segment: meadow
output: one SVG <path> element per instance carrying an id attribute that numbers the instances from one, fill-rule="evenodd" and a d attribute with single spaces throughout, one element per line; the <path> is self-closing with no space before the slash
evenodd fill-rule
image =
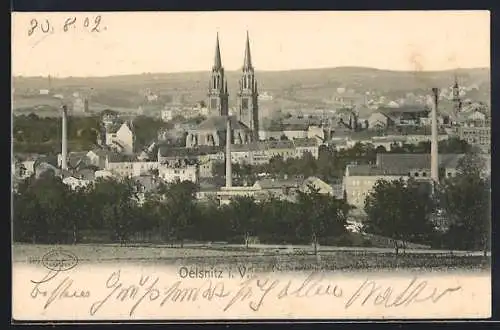
<path id="1" fill-rule="evenodd" d="M 241 264 L 249 265 L 256 270 L 284 269 L 297 271 L 314 269 L 351 271 L 366 270 L 382 271 L 387 270 L 412 270 L 439 271 L 462 270 L 482 270 L 489 269 L 490 257 L 485 257 L 479 253 L 421 250 L 409 250 L 396 256 L 390 249 L 370 248 L 334 248 L 322 247 L 318 256 L 314 255 L 310 247 L 274 246 L 258 246 L 246 248 L 238 245 L 192 245 L 181 248 L 164 245 L 139 246 L 99 245 L 92 244 L 72 245 L 45 245 L 13 244 L 13 263 L 39 263 L 43 255 L 55 249 L 61 249 L 73 253 L 78 259 L 80 263 L 109 263 L 118 264 L 152 263 L 162 265 L 188 265 L 219 266 Z"/>

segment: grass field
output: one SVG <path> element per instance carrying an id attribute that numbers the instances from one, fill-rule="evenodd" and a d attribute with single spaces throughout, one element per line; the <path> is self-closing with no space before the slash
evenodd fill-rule
<path id="1" fill-rule="evenodd" d="M 254 269 L 267 270 L 276 267 L 297 270 L 322 269 L 329 270 L 392 270 L 401 269 L 424 270 L 481 270 L 488 269 L 490 264 L 490 257 L 485 257 L 480 254 L 440 252 L 436 251 L 409 251 L 405 254 L 396 255 L 388 249 L 359 248 L 355 249 L 325 249 L 317 256 L 311 253 L 310 249 L 298 249 L 289 247 L 281 249 L 271 248 L 246 248 L 237 246 L 225 247 L 221 246 L 215 247 L 192 246 L 181 248 L 174 248 L 166 246 L 128 246 L 124 247 L 116 245 L 69 245 L 65 246 L 14 244 L 13 249 L 13 262 L 18 263 L 27 263 L 39 260 L 48 252 L 59 248 L 71 252 L 83 263 L 151 263 L 168 265 L 185 264 L 208 265 L 212 266 L 243 263 L 252 265 Z"/>

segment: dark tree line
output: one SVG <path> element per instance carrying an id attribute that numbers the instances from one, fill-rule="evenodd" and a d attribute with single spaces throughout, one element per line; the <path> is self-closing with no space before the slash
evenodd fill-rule
<path id="1" fill-rule="evenodd" d="M 156 241 L 182 245 L 187 241 L 222 241 L 240 244 L 247 244 L 253 237 L 264 243 L 284 243 L 297 244 L 322 243 L 335 244 L 347 233 L 345 228 L 349 209 L 344 201 L 320 194 L 312 188 L 309 193 L 298 192 L 298 203 L 280 200 L 270 197 L 264 201 L 258 202 L 249 197 L 237 197 L 230 204 L 219 206 L 213 199 L 203 203 L 196 200 L 197 187 L 189 182 L 161 185 L 156 193 L 145 193 L 143 203 L 139 203 L 140 189 L 133 181 L 98 180 L 94 184 L 73 191 L 57 177 L 47 175 L 37 179 L 29 178 L 20 185 L 14 196 L 14 240 L 19 242 L 40 243 L 77 243 L 86 241 L 94 236 L 105 235 L 102 241 L 126 244 L 131 241 L 152 242 L 154 236 Z"/>

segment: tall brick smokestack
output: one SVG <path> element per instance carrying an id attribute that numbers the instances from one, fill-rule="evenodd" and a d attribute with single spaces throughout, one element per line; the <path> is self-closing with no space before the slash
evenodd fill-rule
<path id="1" fill-rule="evenodd" d="M 226 187 L 231 187 L 232 185 L 232 173 L 231 154 L 231 123 L 230 118 L 231 117 L 227 116 L 226 131 Z"/>
<path id="2" fill-rule="evenodd" d="M 61 167 L 63 170 L 67 170 L 67 106 L 63 104 L 62 109 L 62 154 Z"/>
<path id="3" fill-rule="evenodd" d="M 439 181 L 438 158 L 438 128 L 437 117 L 439 92 L 439 88 L 432 88 L 433 97 L 432 108 L 432 117 L 431 115 L 432 124 L 431 122 L 432 128 L 431 153 L 431 178 L 436 185 Z"/>

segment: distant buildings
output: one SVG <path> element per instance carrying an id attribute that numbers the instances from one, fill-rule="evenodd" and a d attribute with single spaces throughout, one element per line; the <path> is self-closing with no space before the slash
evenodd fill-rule
<path id="1" fill-rule="evenodd" d="M 402 179 L 407 180 L 411 178 L 418 180 L 430 181 L 430 174 L 431 154 L 377 154 L 377 160 L 375 165 L 347 165 L 344 178 L 344 187 L 346 194 L 348 203 L 354 206 L 360 210 L 364 208 L 365 199 L 372 190 L 375 184 L 379 180 L 385 180 L 390 181 Z M 442 172 L 442 177 L 450 177 L 455 175 L 459 160 L 465 155 L 461 154 L 440 154 L 438 160 L 439 167 Z"/>

